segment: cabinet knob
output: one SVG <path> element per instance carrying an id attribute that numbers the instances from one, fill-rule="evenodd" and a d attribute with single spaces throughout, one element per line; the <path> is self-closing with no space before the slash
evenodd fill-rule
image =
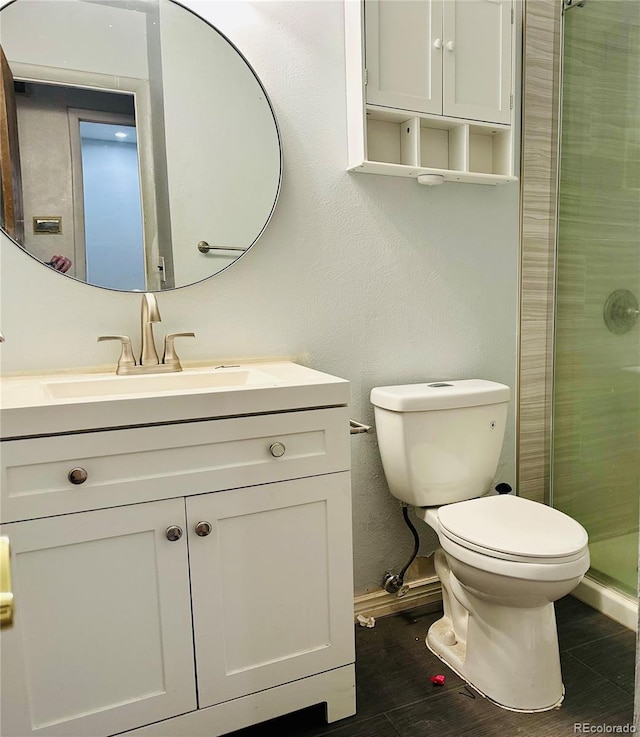
<path id="1" fill-rule="evenodd" d="M 195 526 L 195 531 L 198 536 L 203 537 L 208 536 L 212 531 L 212 526 L 209 522 L 205 521 L 199 521 Z"/>
<path id="2" fill-rule="evenodd" d="M 451 52 L 454 51 L 454 42 L 452 41 L 448 41 L 446 44 L 446 49 Z"/>
<path id="3" fill-rule="evenodd" d="M 286 448 L 284 444 L 280 442 L 276 442 L 271 445 L 269 449 L 273 457 L 277 458 L 281 457 L 285 454 Z"/>
<path id="4" fill-rule="evenodd" d="M 175 541 L 179 540 L 182 536 L 183 532 L 182 528 L 176 525 L 172 525 L 174 526 L 169 526 L 166 530 L 166 538 L 170 541 Z"/>
<path id="5" fill-rule="evenodd" d="M 443 45 L 442 39 L 440 38 L 436 38 L 433 44 L 436 49 L 441 49 Z"/>
<path id="6" fill-rule="evenodd" d="M 88 476 L 87 472 L 84 468 L 79 467 L 71 469 L 68 474 L 68 479 L 72 484 L 77 485 L 83 484 L 87 480 Z"/>

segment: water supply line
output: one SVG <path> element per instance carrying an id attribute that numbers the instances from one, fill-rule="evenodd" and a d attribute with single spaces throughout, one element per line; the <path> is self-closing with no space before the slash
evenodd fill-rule
<path id="1" fill-rule="evenodd" d="M 394 574 L 390 572 L 386 572 L 382 582 L 382 586 L 386 592 L 402 596 L 408 592 L 408 587 L 404 585 L 404 577 L 408 569 L 418 555 L 420 542 L 418 532 L 410 520 L 408 514 L 409 507 L 402 503 L 402 512 L 405 523 L 410 529 L 414 538 L 414 549 L 411 557 L 398 574 Z"/>

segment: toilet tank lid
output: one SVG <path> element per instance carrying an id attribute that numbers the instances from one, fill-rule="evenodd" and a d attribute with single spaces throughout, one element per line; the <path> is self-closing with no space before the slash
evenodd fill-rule
<path id="1" fill-rule="evenodd" d="M 441 381 L 372 388 L 370 400 L 374 406 L 399 412 L 439 410 L 468 407 L 508 402 L 510 398 L 510 388 L 503 384 L 481 379 L 467 379 L 463 380 Z"/>

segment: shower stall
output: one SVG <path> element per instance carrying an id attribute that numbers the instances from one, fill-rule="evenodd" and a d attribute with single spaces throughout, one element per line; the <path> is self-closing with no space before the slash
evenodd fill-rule
<path id="1" fill-rule="evenodd" d="M 640 209 L 640 2 L 635 0 L 564 0 L 561 75 L 557 234 L 554 331 L 551 478 L 551 504 L 581 522 L 590 536 L 591 570 L 578 595 L 599 608 L 617 607 L 623 621 L 637 621 L 638 535 L 640 483 Z"/>

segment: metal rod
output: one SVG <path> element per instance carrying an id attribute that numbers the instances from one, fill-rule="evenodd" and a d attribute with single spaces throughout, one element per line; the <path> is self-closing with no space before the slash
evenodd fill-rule
<path id="1" fill-rule="evenodd" d="M 197 245 L 197 249 L 202 253 L 207 253 L 212 250 L 242 251 L 243 252 L 247 250 L 245 247 L 231 246 L 221 245 L 223 246 L 213 246 L 209 245 L 206 241 L 200 241 Z"/>
<path id="2" fill-rule="evenodd" d="M 370 433 L 373 432 L 372 427 L 355 421 L 350 419 L 350 434 Z"/>

